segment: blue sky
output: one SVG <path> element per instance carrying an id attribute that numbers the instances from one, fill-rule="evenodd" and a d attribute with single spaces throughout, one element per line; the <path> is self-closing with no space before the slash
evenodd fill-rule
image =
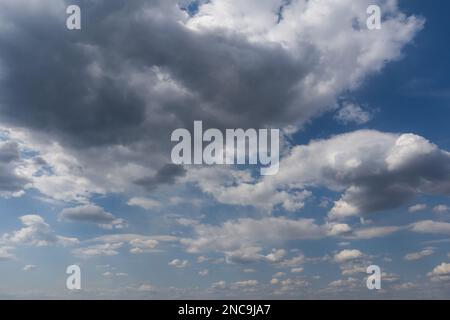
<path id="1" fill-rule="evenodd" d="M 449 4 L 415 0 L 395 1 L 315 1 L 246 1 L 136 1 L 133 5 L 122 1 L 79 1 L 84 25 L 80 31 L 65 30 L 65 8 L 71 1 L 43 1 L 40 6 L 24 1 L 0 0 L 0 42 L 0 211 L 0 298 L 139 298 L 277 298 L 300 299 L 345 298 L 351 299 L 450 298 L 450 142 L 447 122 L 450 117 L 449 44 L 447 40 Z M 255 168 L 227 166 L 187 166 L 180 168 L 170 163 L 170 132 L 179 127 L 190 127 L 195 119 L 213 128 L 281 128 L 284 132 L 279 174 L 262 178 Z M 365 8 L 373 2 L 379 4 L 383 13 L 382 30 L 353 30 L 351 21 L 365 22 Z M 78 264 L 82 271 L 82 291 L 66 290 L 66 266 Z M 367 290 L 365 268 L 374 264 L 382 268 L 382 291 Z M 282 8 L 282 20 L 275 19 Z"/>

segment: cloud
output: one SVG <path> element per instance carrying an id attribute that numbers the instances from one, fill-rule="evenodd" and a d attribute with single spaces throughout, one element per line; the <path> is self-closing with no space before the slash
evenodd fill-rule
<path id="1" fill-rule="evenodd" d="M 114 256 L 119 254 L 119 253 L 118 249 L 122 248 L 123 244 L 123 243 L 108 243 L 104 244 L 100 244 L 76 249 L 71 252 L 77 257 L 85 259 L 88 258 L 100 256 Z"/>
<path id="2" fill-rule="evenodd" d="M 19 169 L 23 161 L 21 157 L 18 143 L 11 141 L 0 141 L 0 197 L 7 198 L 21 196 L 27 187 L 29 187 L 31 180 L 21 173 Z"/>
<path id="3" fill-rule="evenodd" d="M 68 246 L 78 244 L 79 242 L 77 238 L 66 237 L 55 234 L 50 227 L 40 215 L 26 215 L 19 218 L 22 223 L 25 226 L 19 230 L 4 234 L 2 237 L 3 242 L 16 245 L 27 245 L 41 247 L 41 246 L 58 245 Z"/>
<path id="4" fill-rule="evenodd" d="M 176 267 L 174 268 L 182 269 L 188 266 L 189 263 L 188 260 L 185 260 L 175 259 L 170 262 L 169 261 L 169 266 Z"/>
<path id="5" fill-rule="evenodd" d="M 427 209 L 427 205 L 425 204 L 417 204 L 415 205 L 414 205 L 410 207 L 409 207 L 408 211 L 412 213 L 413 213 L 426 210 Z"/>
<path id="6" fill-rule="evenodd" d="M 0 261 L 9 260 L 13 260 L 17 258 L 12 254 L 9 251 L 15 248 L 7 246 L 0 246 Z"/>
<path id="7" fill-rule="evenodd" d="M 426 257 L 433 255 L 435 252 L 434 248 L 427 248 L 418 252 L 410 253 L 406 255 L 405 255 L 404 259 L 408 261 L 414 261 L 419 260 Z"/>
<path id="8" fill-rule="evenodd" d="M 38 267 L 35 265 L 28 265 L 24 266 L 22 270 L 26 272 L 29 272 L 36 269 Z"/>
<path id="9" fill-rule="evenodd" d="M 61 221 L 80 222 L 94 223 L 105 229 L 122 229 L 126 224 L 123 219 L 118 219 L 112 214 L 106 211 L 102 208 L 96 205 L 89 204 L 76 207 L 68 208 L 63 209 L 59 214 L 59 218 Z"/>
<path id="10" fill-rule="evenodd" d="M 413 134 L 393 134 L 370 130 L 362 130 L 336 136 L 323 140 L 315 140 L 306 145 L 296 146 L 281 160 L 279 174 L 269 177 L 264 177 L 257 181 L 233 180 L 234 184 L 230 186 L 230 179 L 226 184 L 222 184 L 211 190 L 209 185 L 199 185 L 203 190 L 210 193 L 221 202 L 232 204 L 238 204 L 235 199 L 249 199 L 246 204 L 256 201 L 258 207 L 273 208 L 276 204 L 290 202 L 298 203 L 304 199 L 298 199 L 299 190 L 316 187 L 322 187 L 342 194 L 329 212 L 329 218 L 335 220 L 347 218 L 360 215 L 364 216 L 375 212 L 397 208 L 405 204 L 419 194 L 450 195 L 450 153 L 439 148 L 424 138 Z M 282 200 L 273 198 L 283 196 Z"/>
<path id="11" fill-rule="evenodd" d="M 207 269 L 206 269 L 199 271 L 198 274 L 203 277 L 208 276 L 209 274 L 209 270 Z"/>
<path id="12" fill-rule="evenodd" d="M 425 220 L 423 221 L 419 221 L 412 224 L 410 226 L 411 231 L 419 233 L 440 234 L 450 235 L 450 223 L 445 222 L 441 222 L 429 220 Z"/>
<path id="13" fill-rule="evenodd" d="M 448 263 L 442 263 L 434 268 L 433 271 L 432 271 L 427 274 L 431 281 L 446 281 L 450 280 L 450 264 Z"/>
<path id="14" fill-rule="evenodd" d="M 328 233 L 328 227 L 318 225 L 311 219 L 303 219 L 293 220 L 282 217 L 268 217 L 261 219 L 256 219 L 244 218 L 228 221 L 219 226 L 200 224 L 193 226 L 195 237 L 191 238 L 184 238 L 179 241 L 186 247 L 188 252 L 195 253 L 210 251 L 219 251 L 228 252 L 228 257 L 245 257 L 253 260 L 262 258 L 259 253 L 261 244 L 272 245 L 292 240 L 305 240 L 320 239 L 326 237 Z M 270 258 L 274 258 L 276 254 L 270 256 Z"/>
<path id="15" fill-rule="evenodd" d="M 355 230 L 350 234 L 346 238 L 352 239 L 365 240 L 383 237 L 387 236 L 400 231 L 403 230 L 407 229 L 407 227 L 391 226 L 382 226 L 378 227 L 370 227 L 360 228 Z"/>
<path id="16" fill-rule="evenodd" d="M 32 179 L 34 187 L 49 197 L 65 201 L 87 201 L 93 194 L 113 192 L 130 193 L 138 189 L 145 193 L 175 182 L 184 174 L 183 168 L 170 166 L 168 137 L 174 129 L 191 125 L 194 120 L 203 119 L 205 126 L 218 128 L 279 127 L 294 131 L 313 118 L 331 109 L 341 93 L 357 87 L 370 75 L 380 71 L 388 62 L 400 59 L 403 49 L 423 27 L 423 19 L 401 13 L 395 1 L 381 3 L 384 14 L 383 29 L 376 32 L 356 27 L 350 21 L 363 25 L 370 0 L 337 2 L 329 0 L 322 2 L 297 0 L 287 3 L 277 0 L 260 2 L 218 1 L 201 3 L 195 15 L 188 15 L 175 0 L 134 1 L 132 5 L 121 0 L 103 0 L 85 3 L 82 11 L 90 13 L 90 20 L 98 22 L 78 33 L 69 33 L 62 27 L 66 2 L 62 0 L 42 0 L 39 6 L 24 0 L 10 1 L 0 2 L 0 20 L 9 27 L 0 31 L 0 100 L 3 124 L 9 128 L 20 129 L 33 138 L 32 146 L 48 164 L 46 170 Z M 0 188 L 2 179 L 8 195 L 22 191 L 27 181 L 0 166 Z M 276 200 L 291 209 L 299 208 L 301 201 Z"/>
<path id="17" fill-rule="evenodd" d="M 433 212 L 438 213 L 445 213 L 450 211 L 450 207 L 446 205 L 438 205 L 433 208 Z"/>
<path id="18" fill-rule="evenodd" d="M 153 199 L 140 197 L 134 197 L 130 199 L 127 204 L 130 206 L 135 206 L 140 207 L 147 210 L 153 209 L 157 209 L 161 207 L 161 203 L 158 201 Z"/>
<path id="19" fill-rule="evenodd" d="M 372 119 L 372 114 L 367 111 L 363 110 L 361 106 L 350 102 L 344 102 L 341 108 L 335 116 L 336 120 L 344 124 L 354 123 L 359 125 L 364 124 L 368 122 Z"/>
<path id="20" fill-rule="evenodd" d="M 94 238 L 85 241 L 83 242 L 89 245 L 73 250 L 72 253 L 76 256 L 82 258 L 89 258 L 99 256 L 114 256 L 120 254 L 119 249 L 128 248 L 130 253 L 135 254 L 153 253 L 159 251 L 158 247 L 161 243 L 178 241 L 178 238 L 172 236 L 160 235 L 150 236 L 134 234 L 116 234 L 112 235 L 106 235 Z"/>
<path id="21" fill-rule="evenodd" d="M 357 250 L 342 250 L 342 251 L 336 254 L 335 253 L 334 260 L 339 263 L 345 262 L 351 260 L 357 259 L 363 257 L 363 255 L 361 251 Z"/>

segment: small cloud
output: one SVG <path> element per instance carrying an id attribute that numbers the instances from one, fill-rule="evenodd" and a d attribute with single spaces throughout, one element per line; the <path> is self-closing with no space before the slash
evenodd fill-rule
<path id="1" fill-rule="evenodd" d="M 291 269 L 291 273 L 300 273 L 304 271 L 304 268 L 300 267 L 298 268 L 293 268 Z"/>
<path id="2" fill-rule="evenodd" d="M 433 208 L 433 212 L 438 213 L 445 213 L 449 211 L 450 211 L 450 207 L 446 205 L 438 205 Z"/>
<path id="3" fill-rule="evenodd" d="M 363 255 L 361 251 L 357 250 L 344 250 L 338 253 L 334 256 L 334 260 L 339 263 L 345 262 L 351 260 L 357 259 L 362 257 Z"/>
<path id="4" fill-rule="evenodd" d="M 200 276 L 204 276 L 203 277 L 208 275 L 209 274 L 209 270 L 207 269 L 206 269 L 199 271 L 198 275 L 199 274 Z"/>
<path id="5" fill-rule="evenodd" d="M 404 259 L 408 261 L 416 261 L 426 257 L 429 256 L 433 255 L 435 251 L 434 250 L 433 248 L 427 248 L 423 250 L 418 252 L 412 253 L 405 255 Z"/>
<path id="6" fill-rule="evenodd" d="M 38 267 L 35 265 L 28 265 L 24 266 L 22 270 L 26 272 L 28 272 L 36 269 Z"/>
<path id="7" fill-rule="evenodd" d="M 173 259 L 169 264 L 169 266 L 170 266 L 181 269 L 187 267 L 188 263 L 189 263 L 188 260 Z"/>
<path id="8" fill-rule="evenodd" d="M 130 199 L 127 203 L 129 206 L 133 206 L 140 207 L 146 210 L 157 209 L 161 208 L 161 203 L 158 201 L 153 199 L 141 197 L 135 197 Z"/>
<path id="9" fill-rule="evenodd" d="M 427 209 L 427 205 L 425 204 L 417 204 L 415 205 L 414 205 L 410 207 L 409 207 L 408 211 L 411 213 L 413 213 L 426 210 Z"/>
<path id="10" fill-rule="evenodd" d="M 351 102 L 344 102 L 341 108 L 335 116 L 335 119 L 339 122 L 343 124 L 347 124 L 354 123 L 359 125 L 364 124 L 370 121 L 374 117 L 371 113 L 363 109 L 361 106 Z"/>

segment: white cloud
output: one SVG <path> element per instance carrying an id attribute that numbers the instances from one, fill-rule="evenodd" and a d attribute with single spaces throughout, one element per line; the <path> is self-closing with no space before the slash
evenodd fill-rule
<path id="1" fill-rule="evenodd" d="M 140 207 L 147 210 L 155 209 L 159 209 L 161 207 L 161 203 L 158 201 L 150 198 L 138 197 L 134 197 L 129 200 L 127 204 L 130 206 L 135 206 Z"/>
<path id="2" fill-rule="evenodd" d="M 22 270 L 26 272 L 28 272 L 36 269 L 38 267 L 35 265 L 28 265 L 24 266 Z"/>
<path id="3" fill-rule="evenodd" d="M 169 266 L 171 266 L 177 268 L 182 269 L 188 266 L 189 263 L 188 260 L 175 259 L 170 262 L 169 261 Z"/>
<path id="4" fill-rule="evenodd" d="M 274 244 L 290 240 L 315 239 L 320 239 L 326 237 L 328 233 L 327 226 L 316 225 L 313 219 L 304 219 L 292 220 L 282 217 L 269 217 L 261 219 L 255 219 L 243 218 L 226 222 L 219 226 L 200 224 L 193 226 L 195 234 L 195 238 L 185 238 L 181 239 L 181 243 L 185 245 L 188 252 L 195 253 L 210 251 L 219 251 L 228 252 L 230 256 L 234 252 L 239 252 L 238 256 L 242 256 L 243 251 L 245 256 L 251 256 L 252 259 L 259 258 L 260 244 Z"/>
<path id="5" fill-rule="evenodd" d="M 26 215 L 19 218 L 24 226 L 23 228 L 17 231 L 13 231 L 12 233 L 7 233 L 3 235 L 2 240 L 4 242 L 16 245 L 46 246 L 54 244 L 62 245 L 64 246 L 77 244 L 79 243 L 78 239 L 56 235 L 42 217 L 38 215 Z"/>
<path id="6" fill-rule="evenodd" d="M 0 246 L 0 261 L 5 260 L 13 260 L 17 258 L 12 254 L 8 251 L 10 251 L 15 248 L 7 246 L 6 246 Z"/>
<path id="7" fill-rule="evenodd" d="M 417 204 L 415 205 L 414 205 L 410 207 L 409 207 L 408 211 L 412 213 L 413 213 L 426 210 L 427 209 L 427 205 L 425 204 Z"/>
<path id="8" fill-rule="evenodd" d="M 342 194 L 329 212 L 329 218 L 335 220 L 400 207 L 419 194 L 450 195 L 450 153 L 439 148 L 422 137 L 412 134 L 393 134 L 370 130 L 361 130 L 335 136 L 328 139 L 312 141 L 307 145 L 295 146 L 281 159 L 279 172 L 276 176 L 263 177 L 258 180 L 251 177 L 244 171 L 234 172 L 226 169 L 208 168 L 189 171 L 185 181 L 196 181 L 202 191 L 212 195 L 218 202 L 235 205 L 250 205 L 269 211 L 278 206 L 299 210 L 305 201 L 312 193 L 306 189 L 322 187 Z M 293 207 L 292 203 L 299 205 Z"/>
<path id="9" fill-rule="evenodd" d="M 387 236 L 405 229 L 407 229 L 406 227 L 390 226 L 381 226 L 379 227 L 369 227 L 357 229 L 352 232 L 353 233 L 348 236 L 348 238 L 353 239 L 365 240 L 383 237 Z"/>
<path id="10" fill-rule="evenodd" d="M 335 116 L 335 119 L 344 124 L 355 123 L 359 125 L 364 124 L 368 122 L 372 119 L 372 114 L 369 112 L 362 109 L 362 107 L 356 104 L 348 102 L 345 102 L 342 107 Z"/>
<path id="11" fill-rule="evenodd" d="M 209 270 L 207 269 L 205 269 L 198 272 L 198 273 L 200 276 L 205 277 L 205 276 L 209 275 Z"/>
<path id="12" fill-rule="evenodd" d="M 410 225 L 410 229 L 414 232 L 420 233 L 439 234 L 443 234 L 450 235 L 450 223 L 444 222 L 440 222 L 429 220 L 425 220 L 423 221 L 419 221 L 414 223 Z"/>
<path id="13" fill-rule="evenodd" d="M 435 253 L 434 248 L 427 248 L 418 252 L 410 253 L 406 255 L 405 255 L 404 259 L 408 261 L 414 261 L 419 260 L 426 257 L 433 255 Z"/>
<path id="14" fill-rule="evenodd" d="M 446 205 L 438 205 L 433 208 L 433 212 L 438 213 L 445 213 L 450 211 L 450 207 Z"/>
<path id="15" fill-rule="evenodd" d="M 158 235 L 150 236 L 135 234 L 115 234 L 111 235 L 105 235 L 84 241 L 84 243 L 95 243 L 93 244 L 73 250 L 73 254 L 78 257 L 87 258 L 98 256 L 114 256 L 120 254 L 119 249 L 126 247 L 128 247 L 130 253 L 135 254 L 158 252 L 158 245 L 161 243 L 178 241 L 177 237 L 166 235 Z"/>
<path id="16" fill-rule="evenodd" d="M 238 287 L 251 287 L 256 286 L 260 283 L 256 280 L 246 280 L 242 281 L 236 282 L 233 284 Z"/>
<path id="17" fill-rule="evenodd" d="M 292 268 L 291 270 L 291 273 L 302 273 L 304 270 L 304 268 L 300 267 L 296 268 Z"/>
<path id="18" fill-rule="evenodd" d="M 93 257 L 104 256 L 114 256 L 119 254 L 118 248 L 119 250 L 123 245 L 123 243 L 115 243 L 111 244 L 108 243 L 104 244 L 100 244 L 76 249 L 71 252 L 77 257 L 85 259 Z"/>
<path id="19" fill-rule="evenodd" d="M 450 280 L 450 264 L 448 263 L 441 263 L 441 264 L 435 267 L 432 271 L 427 274 L 431 281 L 446 281 Z"/>
<path id="20" fill-rule="evenodd" d="M 334 260 L 339 263 L 345 262 L 351 260 L 357 259 L 363 257 L 363 255 L 361 251 L 354 249 L 356 250 L 344 250 L 336 254 L 335 253 Z"/>

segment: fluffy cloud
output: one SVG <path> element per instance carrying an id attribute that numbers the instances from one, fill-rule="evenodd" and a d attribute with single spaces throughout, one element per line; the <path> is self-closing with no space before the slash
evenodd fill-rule
<path id="1" fill-rule="evenodd" d="M 334 260 L 339 263 L 345 262 L 351 260 L 357 259 L 363 257 L 363 255 L 361 251 L 357 250 L 344 250 L 338 253 L 334 256 Z"/>
<path id="2" fill-rule="evenodd" d="M 446 281 L 450 280 L 450 264 L 448 263 L 442 263 L 434 268 L 433 271 L 429 272 L 428 275 L 432 281 Z"/>
<path id="3" fill-rule="evenodd" d="M 227 184 L 211 190 L 201 185 L 205 191 L 210 191 L 219 201 L 234 204 L 223 195 L 230 195 L 229 199 L 251 199 L 260 206 L 272 207 L 278 203 L 284 203 L 290 200 L 294 202 L 302 201 L 298 199 L 299 190 L 311 187 L 323 187 L 334 191 L 343 193 L 340 199 L 336 201 L 328 214 L 331 219 L 342 219 L 357 215 L 366 215 L 370 213 L 400 207 L 419 193 L 450 195 L 450 153 L 439 148 L 424 138 L 413 134 L 392 134 L 369 130 L 363 130 L 335 136 L 329 139 L 313 141 L 306 145 L 293 147 L 289 154 L 280 161 L 280 172 L 276 176 L 264 177 L 257 181 L 249 181 L 234 179 L 232 186 L 229 179 Z M 284 195 L 283 200 L 273 200 L 275 195 L 279 196 Z"/>
<path id="4" fill-rule="evenodd" d="M 46 246 L 54 244 L 62 245 L 64 246 L 77 244 L 79 241 L 75 238 L 66 237 L 55 234 L 50 227 L 40 215 L 26 215 L 19 218 L 24 227 L 17 231 L 13 231 L 12 233 L 7 233 L 2 236 L 2 241 L 6 243 L 17 245 Z"/>
<path id="5" fill-rule="evenodd" d="M 186 246 L 188 252 L 197 253 L 207 251 L 219 251 L 228 252 L 229 256 L 242 257 L 252 260 L 262 258 L 259 252 L 261 244 L 276 244 L 291 240 L 303 240 L 320 239 L 327 236 L 329 231 L 328 227 L 318 225 L 311 219 L 304 219 L 292 220 L 281 217 L 270 217 L 257 220 L 255 219 L 244 218 L 236 220 L 228 221 L 219 226 L 202 224 L 198 224 L 193 226 L 195 237 L 181 239 L 181 243 Z M 273 259 L 282 252 L 280 252 L 265 257 L 265 259 Z"/>
<path id="6" fill-rule="evenodd" d="M 59 215 L 59 219 L 63 221 L 95 223 L 96 224 L 103 228 L 110 229 L 116 228 L 117 229 L 122 229 L 126 222 L 122 219 L 118 219 L 113 215 L 102 208 L 96 205 L 89 204 L 85 205 L 71 208 L 66 208 L 61 211 Z"/>
<path id="7" fill-rule="evenodd" d="M 122 0 L 85 2 L 83 9 L 97 23 L 79 33 L 68 33 L 64 27 L 64 10 L 66 2 L 62 0 L 43 0 L 38 4 L 23 0 L 0 2 L 0 20 L 9 27 L 0 30 L 0 91 L 3 122 L 10 128 L 20 128 L 35 140 L 32 145 L 47 163 L 46 169 L 33 179 L 33 186 L 49 197 L 59 200 L 75 200 L 85 202 L 93 193 L 151 191 L 158 186 L 174 183 L 184 173 L 183 169 L 167 165 L 170 145 L 167 138 L 173 129 L 190 126 L 195 119 L 203 119 L 205 125 L 220 128 L 278 126 L 294 131 L 310 119 L 330 109 L 342 92 L 356 87 L 369 75 L 379 71 L 389 62 L 399 58 L 403 49 L 423 26 L 423 20 L 400 13 L 395 1 L 381 2 L 384 18 L 382 30 L 373 33 L 364 27 L 367 7 L 372 1 L 314 1 L 298 0 L 286 2 L 281 0 L 252 1 L 223 1 L 201 2 L 197 14 L 189 15 L 173 0 L 134 1 L 132 5 Z M 11 174 L 12 170 L 2 170 L 0 165 L 0 179 L 14 183 L 3 184 L 8 194 L 20 192 L 27 181 Z M 272 202 L 281 204 L 290 211 L 301 207 L 302 194 L 290 201 L 282 192 Z M 261 197 L 266 194 L 257 192 L 256 196 Z"/>

